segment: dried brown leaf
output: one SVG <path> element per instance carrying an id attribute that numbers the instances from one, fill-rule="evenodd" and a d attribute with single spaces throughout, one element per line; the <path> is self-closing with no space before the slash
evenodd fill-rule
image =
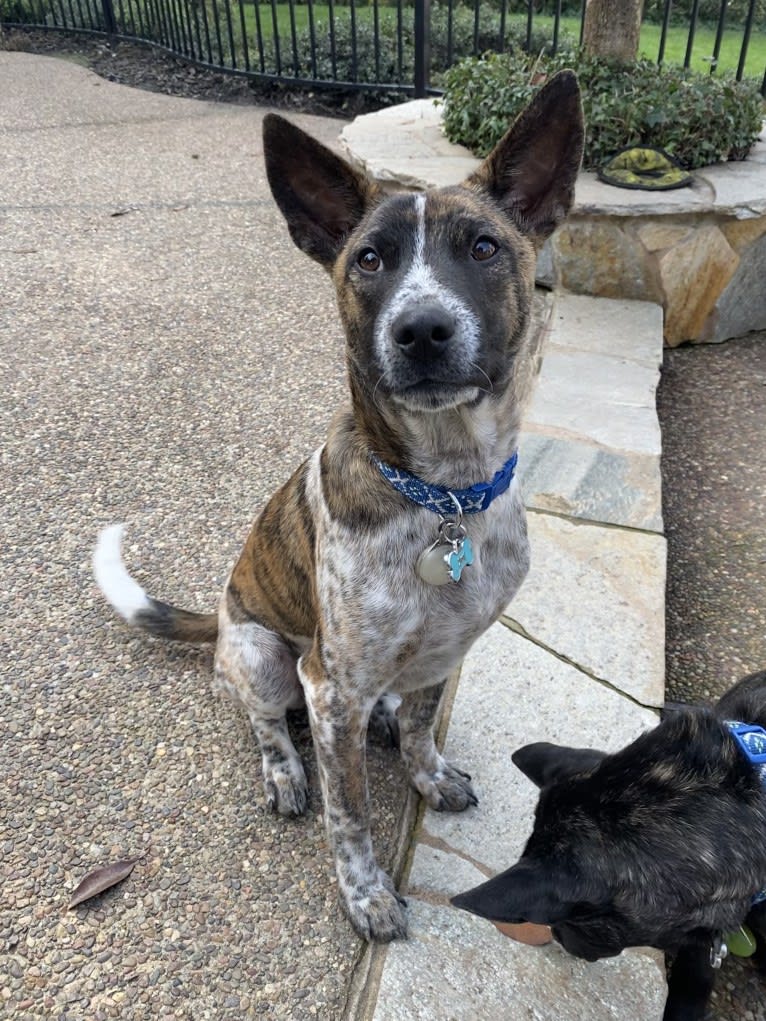
<path id="1" fill-rule="evenodd" d="M 86 875 L 73 892 L 68 907 L 72 909 L 87 900 L 98 895 L 114 886 L 129 876 L 135 865 L 144 855 L 140 855 L 129 859 L 125 859 L 96 869 Z"/>

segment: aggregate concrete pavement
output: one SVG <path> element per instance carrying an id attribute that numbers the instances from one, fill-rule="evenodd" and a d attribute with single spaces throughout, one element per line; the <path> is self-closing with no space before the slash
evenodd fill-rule
<path id="1" fill-rule="evenodd" d="M 759 332 L 722 345 L 682 347 L 666 353 L 657 403 L 663 430 L 664 508 L 669 550 L 667 604 L 667 692 L 669 699 L 692 702 L 716 699 L 742 676 L 766 668 L 766 526 L 763 519 L 766 483 L 766 333 Z M 766 1021 L 766 980 L 748 960 L 728 959 L 711 1001 L 710 1021 Z"/>
<path id="2" fill-rule="evenodd" d="M 667 534 L 671 554 L 668 579 L 667 697 L 680 701 L 697 701 L 699 697 L 716 698 L 747 673 L 766 668 L 766 528 L 763 523 L 766 492 L 766 333 L 760 332 L 723 345 L 685 347 L 666 352 L 658 403 L 664 437 L 663 468 Z"/>
<path id="3" fill-rule="evenodd" d="M 131 635 L 110 613 L 91 582 L 90 553 L 99 527 L 126 520 L 126 558 L 138 578 L 160 596 L 200 609 L 212 609 L 259 505 L 316 445 L 343 393 L 341 336 L 328 279 L 295 249 L 269 196 L 261 156 L 260 127 L 264 111 L 160 96 L 111 84 L 72 63 L 18 53 L 0 53 L 0 383 L 2 387 L 2 589 L 4 593 L 0 831 L 3 877 L 0 911 L 0 1016 L 26 1018 L 338 1018 L 360 944 L 337 907 L 330 857 L 324 840 L 310 738 L 305 720 L 296 722 L 299 749 L 310 770 L 312 807 L 300 822 L 277 820 L 263 810 L 259 756 L 243 713 L 210 693 L 212 650 L 167 645 Z M 370 771 L 377 848 L 384 864 L 392 861 L 407 789 L 397 754 L 372 748 Z M 97 865 L 143 853 L 131 877 L 96 903 L 67 912 L 68 895 L 83 875 Z M 337 136 L 338 121 L 296 115 L 297 121 L 331 144 Z"/>

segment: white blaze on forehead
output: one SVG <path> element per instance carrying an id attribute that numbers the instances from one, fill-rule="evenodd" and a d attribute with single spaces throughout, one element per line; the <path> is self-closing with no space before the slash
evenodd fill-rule
<path id="1" fill-rule="evenodd" d="M 426 209 L 427 197 L 424 193 L 412 196 L 416 219 L 414 234 L 412 241 L 412 260 L 401 283 L 390 295 L 382 307 L 375 324 L 375 346 L 379 361 L 385 372 L 392 367 L 395 357 L 402 354 L 396 350 L 392 334 L 392 326 L 399 314 L 409 306 L 431 303 L 440 305 L 455 318 L 454 350 L 455 366 L 468 367 L 478 352 L 480 326 L 478 317 L 468 304 L 451 289 L 440 281 L 426 259 Z M 403 239 L 403 250 L 407 242 Z"/>
<path id="2" fill-rule="evenodd" d="M 424 261 L 426 228 L 425 225 L 425 214 L 426 198 L 425 194 L 418 194 L 414 198 L 417 219 L 417 223 L 415 243 L 415 260 Z"/>

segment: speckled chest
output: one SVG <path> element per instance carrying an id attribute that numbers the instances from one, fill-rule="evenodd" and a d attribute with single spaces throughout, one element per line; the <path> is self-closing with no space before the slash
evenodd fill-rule
<path id="1" fill-rule="evenodd" d="M 333 520 L 318 507 L 317 574 L 324 657 L 336 678 L 372 694 L 380 690 L 404 691 L 441 682 L 458 664 L 472 643 L 494 622 L 521 585 L 530 564 L 524 509 L 516 483 L 486 511 L 464 519 L 474 550 L 474 563 L 463 571 L 460 581 L 438 586 L 428 584 L 417 575 L 418 556 L 436 539 L 439 517 L 415 505 L 373 532 L 355 532 Z"/>

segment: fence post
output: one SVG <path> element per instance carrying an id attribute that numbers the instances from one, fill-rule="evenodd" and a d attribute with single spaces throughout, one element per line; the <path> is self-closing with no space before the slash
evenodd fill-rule
<path id="1" fill-rule="evenodd" d="M 744 75 L 744 71 L 754 18 L 756 0 L 750 0 L 738 65 L 736 76 L 736 81 L 741 81 Z"/>
<path id="2" fill-rule="evenodd" d="M 430 0 L 414 0 L 414 94 L 416 98 L 425 98 L 429 80 L 430 50 Z"/>
<path id="3" fill-rule="evenodd" d="M 113 0 L 101 0 L 102 11 L 104 19 L 104 23 L 106 32 L 111 35 L 117 35 L 118 28 L 113 5 Z"/>

